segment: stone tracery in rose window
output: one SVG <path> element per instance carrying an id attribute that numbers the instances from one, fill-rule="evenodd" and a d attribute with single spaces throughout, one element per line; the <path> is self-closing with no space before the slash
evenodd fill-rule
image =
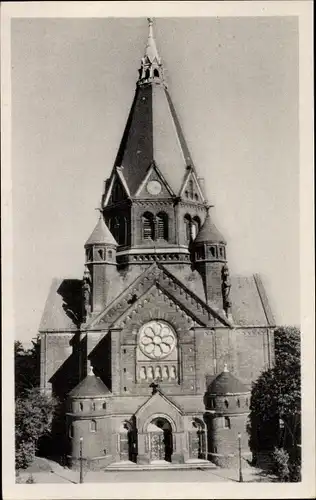
<path id="1" fill-rule="evenodd" d="M 162 359 L 168 356 L 173 350 L 176 344 L 176 338 L 173 330 L 170 325 L 162 321 L 156 321 L 156 320 L 145 324 L 141 329 L 139 339 L 139 347 L 140 349 L 146 357 L 156 360 Z"/>

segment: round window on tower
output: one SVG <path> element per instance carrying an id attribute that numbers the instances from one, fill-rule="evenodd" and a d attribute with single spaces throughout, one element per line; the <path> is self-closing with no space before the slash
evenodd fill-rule
<path id="1" fill-rule="evenodd" d="M 167 357 L 174 350 L 176 343 L 176 337 L 173 328 L 167 323 L 163 321 L 158 321 L 151 321 L 142 326 L 139 337 L 139 347 L 144 355 L 152 359 L 161 359 Z"/>

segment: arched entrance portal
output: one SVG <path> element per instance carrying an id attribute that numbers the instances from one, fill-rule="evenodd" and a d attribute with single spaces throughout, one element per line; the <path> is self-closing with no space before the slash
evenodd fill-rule
<path id="1" fill-rule="evenodd" d="M 172 429 L 171 425 L 168 420 L 162 417 L 157 417 L 151 421 L 147 428 L 149 446 L 150 456 L 150 462 L 161 460 L 171 462 L 171 459 L 173 451 L 173 442 Z"/>

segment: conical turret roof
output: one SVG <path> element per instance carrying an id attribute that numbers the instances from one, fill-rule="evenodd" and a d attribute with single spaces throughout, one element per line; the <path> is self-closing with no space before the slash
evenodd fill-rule
<path id="1" fill-rule="evenodd" d="M 210 242 L 226 244 L 226 240 L 220 232 L 212 221 L 210 216 L 208 212 L 204 222 L 199 231 L 194 241 L 194 243 Z"/>
<path id="2" fill-rule="evenodd" d="M 216 395 L 240 394 L 249 392 L 249 389 L 237 378 L 228 371 L 227 366 L 225 366 L 224 371 L 217 376 L 211 383 L 208 387 L 207 391 L 209 394 Z"/>
<path id="3" fill-rule="evenodd" d="M 96 376 L 92 373 L 87 375 L 69 394 L 69 398 L 90 398 L 103 397 L 112 393 L 110 391 L 100 378 Z"/>
<path id="4" fill-rule="evenodd" d="M 85 246 L 87 246 L 95 244 L 108 244 L 117 246 L 117 243 L 112 234 L 105 223 L 102 215 L 101 215 L 92 233 L 88 239 L 85 244 Z"/>

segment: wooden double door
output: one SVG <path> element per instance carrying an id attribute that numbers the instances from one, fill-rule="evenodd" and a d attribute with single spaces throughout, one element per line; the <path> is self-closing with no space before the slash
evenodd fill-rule
<path id="1" fill-rule="evenodd" d="M 150 456 L 150 460 L 153 461 L 162 460 L 166 461 L 171 462 L 171 459 L 173 451 L 173 439 L 172 430 L 169 422 L 163 419 L 157 419 L 148 426 L 148 437 Z"/>

